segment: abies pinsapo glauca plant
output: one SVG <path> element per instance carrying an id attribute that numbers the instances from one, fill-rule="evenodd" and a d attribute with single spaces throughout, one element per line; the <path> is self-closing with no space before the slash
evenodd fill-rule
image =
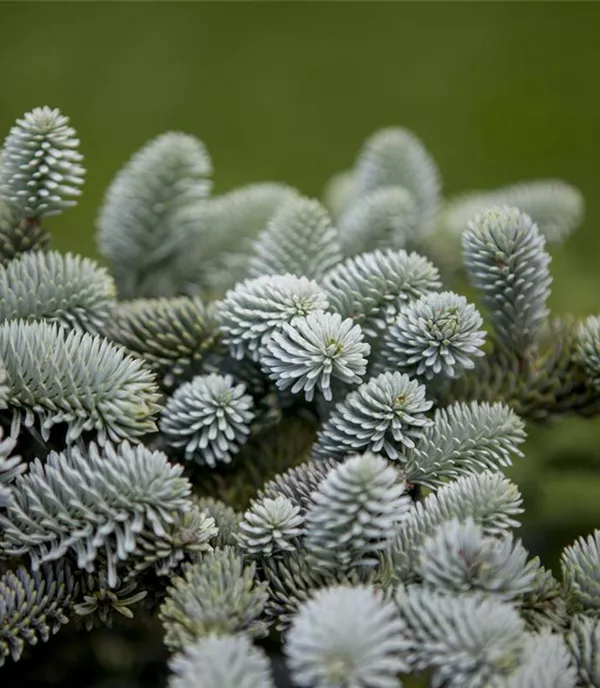
<path id="1" fill-rule="evenodd" d="M 170 658 L 166 681 L 171 688 L 269 688 L 281 684 L 310 688 L 395 688 L 420 682 L 438 688 L 600 688 L 600 530 L 565 547 L 559 572 L 551 573 L 515 534 L 526 504 L 503 470 L 520 457 L 526 422 L 600 412 L 600 318 L 556 319 L 547 308 L 551 281 L 549 244 L 563 241 L 580 223 L 584 206 L 577 190 L 559 181 L 540 181 L 445 200 L 437 166 L 418 138 L 400 127 L 379 131 L 366 141 L 353 168 L 332 178 L 321 202 L 280 183 L 258 183 L 217 196 L 211 192 L 212 161 L 203 143 L 190 134 L 167 133 L 147 143 L 113 179 L 97 217 L 97 246 L 106 264 L 51 249 L 46 220 L 74 204 L 86 174 L 75 131 L 59 111 L 42 106 L 18 119 L 3 144 L 0 173 L 0 663 L 11 676 L 55 634 L 119 626 L 117 619 L 148 634 L 157 623 Z M 470 281 L 474 301 L 452 290 L 461 275 Z"/>

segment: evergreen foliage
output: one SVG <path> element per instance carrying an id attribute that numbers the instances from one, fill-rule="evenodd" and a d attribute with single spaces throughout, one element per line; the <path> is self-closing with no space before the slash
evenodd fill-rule
<path id="1" fill-rule="evenodd" d="M 315 388 L 321 392 L 326 400 L 332 401 L 331 382 L 336 379 L 348 384 L 359 384 L 366 372 L 367 362 L 370 346 L 363 341 L 363 331 L 348 318 L 343 320 L 339 313 L 314 312 L 305 317 L 296 318 L 292 324 L 283 323 L 279 331 L 274 332 L 265 345 L 265 351 L 261 355 L 261 361 L 271 377 L 275 380 L 278 388 L 284 390 L 290 387 L 293 394 L 303 391 L 308 402 L 313 400 Z"/>
<path id="2" fill-rule="evenodd" d="M 549 242 L 558 243 L 565 240 L 582 222 L 584 211 L 584 203 L 581 193 L 574 187 L 560 180 L 540 180 L 517 184 L 489 191 L 467 193 L 448 200 L 439 216 L 439 222 L 443 231 L 460 236 L 468 224 L 476 215 L 492 207 L 508 206 L 517 208 L 531 218 Z"/>
<path id="3" fill-rule="evenodd" d="M 150 371 L 101 336 L 84 333 L 73 329 L 66 332 L 56 324 L 13 320 L 0 323 L 0 356 L 5 365 L 9 390 L 9 405 L 22 414 L 25 425 L 31 427 L 38 418 L 42 437 L 48 440 L 50 429 L 57 424 L 68 423 L 67 442 L 75 441 L 86 431 L 96 431 L 98 442 L 134 439 L 155 429 L 154 417 L 159 408 L 157 389 Z"/>
<path id="4" fill-rule="evenodd" d="M 420 379 L 430 380 L 438 376 L 457 377 L 462 369 L 472 369 L 475 365 L 472 358 L 484 355 L 481 349 L 486 334 L 480 329 L 484 321 L 472 304 L 468 304 L 466 298 L 450 292 L 428 294 L 401 309 L 395 322 L 387 331 L 382 340 L 379 353 L 378 368 L 399 370 Z"/>
<path id="5" fill-rule="evenodd" d="M 597 619 L 583 616 L 576 616 L 573 620 L 572 629 L 568 636 L 569 646 L 577 667 L 580 681 L 585 685 L 594 688 L 600 685 L 600 623 Z"/>
<path id="6" fill-rule="evenodd" d="M 412 194 L 417 208 L 417 226 L 420 232 L 428 230 L 436 215 L 440 201 L 440 192 L 441 184 L 437 166 L 429 153 L 415 135 L 407 129 L 397 128 L 384 129 L 371 136 L 365 143 L 356 163 L 355 169 L 356 179 L 356 192 L 359 197 L 373 190 L 388 187 L 402 187 Z"/>
<path id="7" fill-rule="evenodd" d="M 56 214 L 76 204 L 74 197 L 80 196 L 85 170 L 82 165 L 83 157 L 78 150 L 79 143 L 75 131 L 69 124 L 69 118 L 61 114 L 59 110 L 39 106 L 16 121 L 4 143 L 2 151 L 2 164 L 0 168 L 0 193 L 6 200 L 16 220 L 34 221 Z"/>
<path id="8" fill-rule="evenodd" d="M 265 229 L 259 234 L 254 246 L 254 255 L 250 262 L 248 271 L 251 276 L 258 277 L 268 274 L 292 274 L 319 280 L 341 260 L 341 251 L 338 245 L 337 230 L 333 227 L 326 211 L 318 201 L 300 197 L 293 197 L 284 204 L 271 219 Z"/>
<path id="9" fill-rule="evenodd" d="M 356 199 L 341 216 L 339 221 L 340 231 L 340 240 L 344 254 L 350 257 L 380 248 L 392 247 L 396 249 L 404 248 L 414 236 L 418 228 L 419 216 L 414 197 L 404 186 L 385 186 L 376 189 Z"/>
<path id="10" fill-rule="evenodd" d="M 511 535 L 501 539 L 484 535 L 481 527 L 474 522 L 471 517 L 462 522 L 457 519 L 450 520 L 439 526 L 434 533 L 423 542 L 417 574 L 424 584 L 441 591 L 457 593 L 479 590 L 485 591 L 505 600 L 518 598 L 532 591 L 536 568 L 528 562 L 528 554 L 520 542 L 514 543 Z"/>
<path id="11" fill-rule="evenodd" d="M 450 595 L 421 586 L 400 587 L 395 598 L 400 617 L 407 627 L 405 652 L 413 670 L 420 671 L 427 669 L 431 670 L 431 685 L 437 688 L 448 686 L 455 688 L 483 688 L 496 680 L 501 679 L 517 669 L 526 632 L 523 621 L 514 607 L 495 599 L 472 594 Z"/>
<path id="12" fill-rule="evenodd" d="M 185 253 L 188 236 L 186 223 L 180 221 L 179 216 L 187 207 L 206 197 L 211 189 L 211 183 L 208 178 L 212 172 L 212 163 L 202 143 L 190 135 L 178 132 L 168 132 L 156 138 L 135 154 L 114 179 L 107 191 L 98 219 L 98 248 L 113 270 L 121 296 L 126 298 L 176 295 L 185 276 L 172 272 L 170 263 Z"/>
<path id="13" fill-rule="evenodd" d="M 191 642 L 212 634 L 223 635 L 241 632 L 246 632 L 255 637 L 266 635 L 267 625 L 260 617 L 268 597 L 265 585 L 254 581 L 255 564 L 245 564 L 241 556 L 231 547 L 218 548 L 199 562 L 188 567 L 183 577 L 174 578 L 160 611 L 160 615 L 166 630 L 165 643 L 170 649 L 181 649 Z"/>
<path id="14" fill-rule="evenodd" d="M 440 288 L 441 284 L 438 271 L 433 264 L 418 254 L 399 250 L 384 249 L 358 255 L 341 263 L 329 271 L 322 283 L 332 308 L 346 318 L 351 318 L 360 325 L 367 336 L 373 338 L 393 322 L 394 318 L 403 306 L 412 301 Z"/>
<path id="15" fill-rule="evenodd" d="M 323 688 L 331 686 L 345 686 L 395 688 L 398 684 L 397 674 L 408 669 L 401 655 L 404 649 L 403 626 L 397 617 L 393 605 L 385 601 L 381 593 L 369 587 L 358 586 L 352 587 L 332 586 L 315 594 L 313 598 L 300 607 L 288 634 L 286 652 L 294 681 L 300 686 Z"/>
<path id="16" fill-rule="evenodd" d="M 186 460 L 194 459 L 213 468 L 218 462 L 230 463 L 233 454 L 237 453 L 250 431 L 250 424 L 254 417 L 252 397 L 245 393 L 247 388 L 242 384 L 235 385 L 232 377 L 211 374 L 206 376 L 198 376 L 180 386 L 165 405 L 160 422 L 160 429 L 168 446 L 175 448 L 183 448 Z"/>
<path id="17" fill-rule="evenodd" d="M 247 280 L 228 292 L 218 306 L 218 316 L 225 343 L 229 346 L 231 355 L 237 360 L 246 356 L 255 361 L 259 355 L 259 349 L 273 333 L 284 323 L 294 323 L 296 318 L 307 315 L 312 312 L 324 310 L 328 305 L 326 294 L 315 281 L 288 274 L 271 276 L 269 275 Z"/>
<path id="18" fill-rule="evenodd" d="M 116 288 L 113 280 L 106 270 L 91 260 L 70 254 L 63 255 L 55 251 L 29 251 L 11 262 L 5 267 L 0 266 L 0 317 L 1 321 L 14 320 L 45 320 L 59 323 L 68 328 L 104 335 L 115 306 Z"/>
<path id="19" fill-rule="evenodd" d="M 27 644 L 34 645 L 40 641 L 45 642 L 67 622 L 68 618 L 64 613 L 64 608 L 68 606 L 75 587 L 75 583 L 68 567 L 47 565 L 36 571 L 30 572 L 23 566 L 14 571 L 7 571 L 0 580 L 0 617 L 2 621 L 0 628 L 0 668 L 5 662 L 7 657 L 11 657 L 13 661 L 19 660 Z"/>
<path id="20" fill-rule="evenodd" d="M 169 688 L 274 688 L 268 659 L 263 651 L 253 646 L 248 637 L 242 634 L 227 636 L 210 636 L 185 646 L 183 650 L 171 660 L 170 665 L 174 675 L 170 680 Z"/>
<path id="21" fill-rule="evenodd" d="M 582 609 L 591 614 L 598 615 L 600 608 L 600 530 L 595 530 L 593 534 L 585 538 L 579 538 L 575 543 L 564 550 L 562 560 L 562 569 L 567 595 L 575 609 Z"/>
<path id="22" fill-rule="evenodd" d="M 415 449 L 415 442 L 431 422 L 425 415 L 433 403 L 425 398 L 426 391 L 424 387 L 404 374 L 385 372 L 360 385 L 357 390 L 349 393 L 343 402 L 337 404 L 319 434 L 314 450 L 315 457 L 337 456 L 341 458 L 356 451 L 369 451 L 386 454 L 389 459 L 400 459 L 406 449 Z"/>
<path id="23" fill-rule="evenodd" d="M 27 473 L 17 477 L 6 515 L 0 516 L 0 523 L 3 527 L 1 546 L 4 553 L 10 555 L 29 554 L 34 572 L 42 563 L 58 560 L 72 551 L 78 568 L 93 571 L 95 561 L 101 554 L 107 568 L 109 586 L 113 586 L 116 579 L 117 565 L 137 551 L 139 533 L 146 531 L 160 537 L 178 513 L 187 508 L 186 498 L 192 489 L 187 479 L 181 477 L 183 467 L 170 465 L 165 454 L 150 451 L 142 445 L 132 446 L 123 441 L 115 448 L 107 444 L 102 452 L 92 443 L 85 453 L 74 447 L 61 454 L 51 452 L 43 463 L 38 459 L 30 465 Z"/>
<path id="24" fill-rule="evenodd" d="M 597 416 L 600 411 L 600 316 L 552 318 L 548 305 L 551 285 L 549 243 L 565 238 L 581 220 L 584 205 L 579 192 L 563 182 L 540 182 L 444 200 L 437 166 L 417 136 L 401 128 L 385 129 L 368 138 L 354 166 L 329 182 L 323 205 L 282 183 L 258 183 L 212 197 L 212 163 L 203 143 L 188 133 L 169 132 L 147 143 L 114 177 L 99 213 L 97 239 L 108 268 L 82 257 L 50 250 L 44 218 L 71 207 L 85 176 L 75 133 L 60 111 L 40 107 L 18 119 L 3 145 L 0 167 L 0 665 L 18 661 L 62 628 L 70 648 L 69 627 L 93 633 L 111 624 L 115 635 L 129 627 L 145 642 L 159 621 L 170 657 L 170 688 L 275 688 L 283 662 L 296 685 L 314 688 L 396 688 L 420 673 L 436 688 L 600 688 L 600 531 L 579 537 L 561 553 L 561 576 L 554 576 L 514 533 L 528 504 L 503 470 L 521 459 L 526 423 L 574 414 Z M 462 265 L 490 322 L 485 324 L 475 303 L 455 291 L 452 268 Z M 138 652 L 123 639 L 124 655 Z"/>
<path id="25" fill-rule="evenodd" d="M 368 453 L 350 458 L 329 472 L 312 496 L 312 504 L 306 515 L 306 547 L 316 568 L 320 570 L 338 570 L 345 571 L 359 567 L 376 565 L 378 552 L 388 548 L 395 534 L 397 525 L 403 520 L 411 505 L 410 497 L 404 494 L 406 487 L 394 466 L 388 464 L 383 457 Z"/>
<path id="26" fill-rule="evenodd" d="M 118 302 L 105 329 L 108 338 L 126 348 L 130 354 L 143 360 L 156 374 L 160 384 L 168 389 L 196 375 L 206 372 L 213 366 L 215 357 L 219 356 L 221 349 L 218 328 L 212 309 L 207 307 L 199 297 L 180 296 L 171 298 L 145 299 Z"/>
<path id="27" fill-rule="evenodd" d="M 575 355 L 576 359 L 582 366 L 594 386 L 600 387 L 600 318 L 596 316 L 590 316 L 585 321 L 580 324 L 576 342 L 576 351 Z"/>
<path id="28" fill-rule="evenodd" d="M 405 473 L 409 482 L 431 487 L 440 487 L 447 478 L 454 478 L 481 470 L 501 469 L 510 465 L 512 456 L 521 457 L 522 453 L 518 447 L 525 439 L 524 424 L 511 408 L 499 402 L 493 404 L 474 402 L 468 403 L 456 402 L 448 406 L 435 409 L 433 423 L 426 428 L 414 450 L 408 452 Z"/>
<path id="29" fill-rule="evenodd" d="M 270 220 L 283 205 L 299 194 L 291 187 L 280 183 L 264 182 L 251 184 L 191 205 L 181 212 L 178 219 L 190 234 L 191 239 L 186 246 L 186 254 L 180 257 L 179 267 L 187 279 L 181 291 L 192 295 L 200 292 L 212 298 L 223 293 L 248 276 L 248 263 L 255 250 L 255 241 Z"/>
<path id="30" fill-rule="evenodd" d="M 525 353 L 536 338 L 540 325 L 547 317 L 549 312 L 546 304 L 550 291 L 551 278 L 549 272 L 550 257 L 545 250 L 545 240 L 530 218 L 517 209 L 506 207 L 492 208 L 476 216 L 463 236 L 466 269 L 472 284 L 483 293 L 483 302 L 489 310 L 496 335 L 501 343 L 520 354 Z"/>
<path id="31" fill-rule="evenodd" d="M 239 527 L 239 545 L 243 552 L 250 556 L 262 556 L 271 557 L 281 552 L 292 551 L 296 550 L 296 540 L 303 532 L 302 528 L 304 520 L 300 512 L 300 508 L 292 503 L 289 499 L 283 496 L 279 496 L 274 499 L 265 498 L 254 502 L 250 509 L 246 511 Z"/>
<path id="32" fill-rule="evenodd" d="M 0 430 L 0 508 L 6 508 L 10 502 L 11 490 L 10 485 L 18 475 L 26 471 L 27 467 L 20 456 L 13 453 L 17 442 L 14 436 L 3 437 L 3 431 Z"/>

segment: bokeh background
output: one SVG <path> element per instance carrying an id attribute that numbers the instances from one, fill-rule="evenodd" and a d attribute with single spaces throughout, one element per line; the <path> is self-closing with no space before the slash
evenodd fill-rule
<path id="1" fill-rule="evenodd" d="M 351 165 L 364 138 L 381 126 L 400 125 L 413 129 L 439 161 L 446 194 L 543 177 L 559 177 L 580 188 L 588 205 L 583 227 L 561 247 L 553 249 L 554 311 L 581 314 L 600 312 L 600 195 L 600 44 L 600 3 L 391 3 L 367 2 L 175 3 L 16 2 L 0 4 L 0 132 L 6 132 L 15 118 L 36 105 L 50 104 L 68 114 L 80 135 L 89 173 L 80 205 L 56 219 L 52 224 L 57 248 L 95 256 L 94 222 L 105 188 L 121 164 L 148 139 L 170 129 L 194 133 L 206 143 L 215 163 L 216 193 L 253 181 L 278 180 L 289 182 L 308 195 L 318 196 L 330 174 Z M 600 421 L 569 419 L 544 428 L 531 428 L 525 456 L 511 471 L 526 497 L 525 539 L 550 564 L 555 564 L 560 547 L 600 523 Z"/>

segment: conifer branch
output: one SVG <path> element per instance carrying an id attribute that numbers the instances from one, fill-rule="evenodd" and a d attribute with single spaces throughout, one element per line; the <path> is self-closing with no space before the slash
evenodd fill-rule
<path id="1" fill-rule="evenodd" d="M 294 682 L 300 686 L 322 688 L 333 685 L 364 686 L 378 686 L 382 688 L 396 688 L 398 684 L 397 674 L 408 668 L 403 656 L 405 645 L 403 634 L 404 626 L 398 618 L 392 604 L 384 600 L 380 592 L 368 587 L 352 587 L 336 586 L 317 592 L 312 599 L 301 605 L 287 636 L 285 651 Z"/>
<path id="2" fill-rule="evenodd" d="M 185 646 L 181 652 L 171 659 L 170 667 L 174 674 L 169 680 L 169 688 L 275 688 L 271 675 L 270 664 L 263 650 L 253 646 L 249 638 L 243 634 L 234 635 L 212 635 Z"/>
<path id="3" fill-rule="evenodd" d="M 465 265 L 470 281 L 482 294 L 484 304 L 489 311 L 497 337 L 503 345 L 521 355 L 525 354 L 530 346 L 535 343 L 539 330 L 549 313 L 547 302 L 551 280 L 549 269 L 550 257 L 545 249 L 545 240 L 531 219 L 517 209 L 506 206 L 487 210 L 476 216 L 463 236 Z"/>
<path id="4" fill-rule="evenodd" d="M 36 572 L 43 563 L 58 560 L 70 553 L 75 557 L 77 568 L 94 571 L 96 560 L 101 557 L 105 560 L 109 587 L 115 587 L 117 580 L 117 565 L 135 555 L 140 538 L 162 537 L 178 515 L 189 508 L 188 497 L 191 487 L 187 479 L 181 477 L 182 466 L 170 466 L 164 454 L 123 442 L 115 448 L 108 444 L 101 450 L 92 443 L 85 453 L 74 447 L 63 453 L 50 453 L 43 464 L 39 459 L 30 464 L 28 472 L 16 478 L 6 515 L 0 515 L 0 524 L 4 529 L 2 533 L 2 551 L 10 556 L 28 555 Z"/>
<path id="5" fill-rule="evenodd" d="M 63 255 L 55 251 L 30 251 L 12 260 L 4 267 L 0 266 L 0 320 L 44 320 L 58 323 L 66 327 L 94 334 L 104 333 L 109 319 L 115 306 L 116 288 L 113 280 L 104 268 L 89 259 L 68 253 Z"/>
<path id="6" fill-rule="evenodd" d="M 380 130 L 367 139 L 357 160 L 355 169 L 356 179 L 356 194 L 361 196 L 373 190 L 387 187 L 400 186 L 406 188 L 413 196 L 416 202 L 418 217 L 417 225 L 420 232 L 427 232 L 431 227 L 439 206 L 441 182 L 437 166 L 432 158 L 419 139 L 410 131 L 397 127 Z"/>
<path id="7" fill-rule="evenodd" d="M 510 465 L 513 457 L 523 456 L 518 446 L 525 440 L 524 423 L 507 405 L 500 403 L 493 404 L 474 402 L 468 404 L 456 402 L 446 407 L 436 409 L 433 418 L 433 424 L 427 427 L 414 450 L 408 452 L 405 473 L 407 481 L 430 487 L 439 487 L 448 478 L 456 478 L 469 473 L 484 470 L 498 470 Z"/>
<path id="8" fill-rule="evenodd" d="M 27 323 L 21 320 L 0 323 L 0 357 L 5 365 L 9 390 L 8 403 L 16 412 L 22 412 L 25 425 L 30 428 L 39 419 L 42 437 L 47 441 L 51 427 L 59 423 L 68 423 L 67 442 L 75 442 L 84 432 L 95 431 L 100 444 L 110 441 L 137 440 L 140 436 L 155 430 L 154 416 L 158 410 L 158 392 L 152 375 L 140 362 L 126 355 L 124 351 L 98 336 L 73 330 L 66 333 L 57 325 L 42 321 Z"/>
<path id="9" fill-rule="evenodd" d="M 107 329 L 108 338 L 125 347 L 132 355 L 145 361 L 157 375 L 161 384 L 168 389 L 193 377 L 207 372 L 221 357 L 220 335 L 212 306 L 207 306 L 197 297 L 182 297 L 121 301 L 113 311 Z"/>
<path id="10" fill-rule="evenodd" d="M 58 214 L 64 209 L 76 204 L 74 198 L 80 195 L 85 171 L 81 164 L 83 157 L 78 149 L 79 143 L 75 130 L 69 125 L 69 119 L 58 110 L 40 106 L 22 116 L 11 129 L 3 145 L 0 173 L 0 195 L 5 198 L 17 222 L 37 223 L 42 218 Z"/>
<path id="11" fill-rule="evenodd" d="M 396 250 L 404 248 L 414 240 L 419 228 L 420 217 L 416 201 L 412 193 L 402 186 L 386 186 L 377 188 L 356 199 L 341 215 L 339 221 L 339 239 L 344 256 L 351 257 L 361 253 L 390 247 Z"/>
<path id="12" fill-rule="evenodd" d="M 538 180 L 504 187 L 494 190 L 462 194 L 448 201 L 440 214 L 439 222 L 443 231 L 459 236 L 466 229 L 469 222 L 478 214 L 490 208 L 504 206 L 514 207 L 529 216 L 549 242 L 559 243 L 565 240 L 582 223 L 584 212 L 584 200 L 579 190 L 561 180 Z"/>
<path id="13" fill-rule="evenodd" d="M 0 579 L 0 657 L 0 668 L 4 665 L 7 657 L 11 657 L 13 661 L 18 661 L 27 645 L 35 645 L 39 642 L 45 642 L 70 620 L 66 612 L 73 598 L 77 593 L 78 587 L 69 567 L 62 561 L 56 564 L 42 566 L 41 570 L 29 572 L 24 566 L 5 573 Z"/>
<path id="14" fill-rule="evenodd" d="M 254 277 L 270 274 L 291 274 L 319 281 L 326 273 L 340 261 L 342 257 L 338 239 L 338 232 L 332 225 L 327 212 L 318 201 L 302 197 L 292 197 L 278 210 L 258 237 L 254 245 L 248 269 L 249 276 Z"/>
<path id="15" fill-rule="evenodd" d="M 400 309 L 407 304 L 440 288 L 441 284 L 438 271 L 428 260 L 417 254 L 387 249 L 366 253 L 350 258 L 339 264 L 327 273 L 322 281 L 322 286 L 326 293 L 331 307 L 345 318 L 351 318 L 360 325 L 368 338 L 375 338 L 388 326 L 392 324 Z"/>
<path id="16" fill-rule="evenodd" d="M 182 577 L 175 578 L 160 611 L 160 616 L 166 631 L 164 642 L 171 650 L 179 650 L 200 639 L 214 634 L 222 636 L 241 632 L 245 632 L 254 637 L 266 636 L 267 626 L 260 618 L 268 597 L 265 584 L 256 583 L 254 579 L 255 564 L 245 564 L 240 556 L 229 546 L 215 551 L 187 569 Z"/>
<path id="17" fill-rule="evenodd" d="M 178 132 L 168 132 L 149 142 L 132 157 L 113 180 L 107 192 L 97 220 L 97 238 L 98 248 L 113 270 L 120 294 L 124 298 L 168 296 L 176 296 L 185 285 L 185 276 L 179 268 L 178 261 L 185 253 L 190 237 L 187 225 L 178 217 L 186 208 L 208 196 L 211 186 L 212 162 L 203 144 L 193 136 Z"/>

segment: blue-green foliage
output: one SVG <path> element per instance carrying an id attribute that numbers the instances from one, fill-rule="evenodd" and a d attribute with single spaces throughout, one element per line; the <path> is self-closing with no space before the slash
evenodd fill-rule
<path id="1" fill-rule="evenodd" d="M 269 656 L 253 642 L 272 633 L 265 648 L 279 643 L 295 685 L 313 688 L 399 688 L 403 674 L 427 672 L 433 688 L 570 688 L 599 685 L 600 530 L 564 549 L 560 582 L 514 536 L 524 508 L 520 490 L 502 471 L 522 456 L 526 420 L 600 411 L 600 329 L 598 317 L 549 323 L 550 257 L 545 244 L 570 234 L 583 214 L 581 195 L 563 182 L 539 182 L 446 200 L 434 158 L 413 133 L 399 127 L 378 131 L 366 141 L 353 167 L 329 182 L 323 204 L 281 183 L 260 183 L 212 196 L 212 161 L 203 142 L 188 133 L 170 132 L 149 141 L 110 183 L 98 217 L 98 245 L 109 266 L 50 250 L 44 218 L 71 206 L 85 176 L 75 134 L 60 111 L 40 107 L 19 119 L 3 145 L 0 178 L 0 664 L 76 620 L 88 629 L 143 612 L 159 615 L 171 657 L 170 688 L 274 688 Z M 454 291 L 448 280 L 462 264 L 483 307 Z"/>

